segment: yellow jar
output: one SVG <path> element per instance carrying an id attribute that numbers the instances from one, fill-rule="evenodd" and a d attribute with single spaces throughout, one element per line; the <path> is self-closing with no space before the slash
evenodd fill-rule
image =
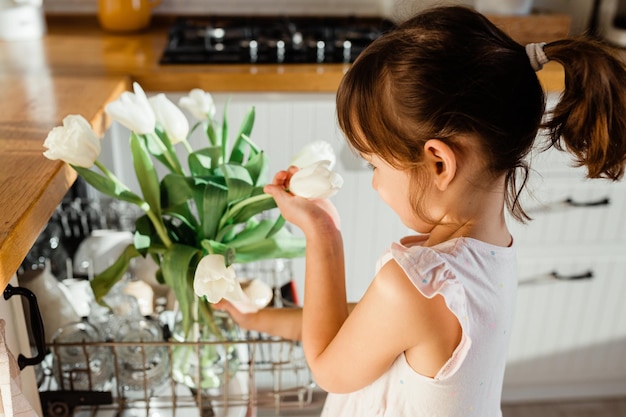
<path id="1" fill-rule="evenodd" d="M 99 0 L 98 17 L 101 26 L 106 30 L 118 32 L 125 32 L 141 30 L 147 27 L 150 22 L 152 8 L 160 4 L 161 0 Z"/>

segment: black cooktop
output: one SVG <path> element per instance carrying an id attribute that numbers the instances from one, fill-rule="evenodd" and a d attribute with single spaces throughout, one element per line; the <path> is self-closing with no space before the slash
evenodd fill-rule
<path id="1" fill-rule="evenodd" d="M 361 51 L 384 32 L 393 28 L 393 23 L 382 18 L 342 17 L 308 17 L 182 17 L 177 19 L 169 31 L 167 44 L 160 61 L 161 64 L 251 63 L 255 64 L 272 63 L 294 64 L 299 63 L 351 63 Z"/>

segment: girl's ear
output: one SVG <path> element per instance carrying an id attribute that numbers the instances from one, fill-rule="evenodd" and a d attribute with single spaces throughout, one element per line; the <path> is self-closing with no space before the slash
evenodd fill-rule
<path id="1" fill-rule="evenodd" d="M 424 146 L 424 154 L 425 162 L 433 175 L 435 184 L 440 191 L 446 190 L 448 186 L 455 176 L 457 167 L 455 154 L 449 146 L 442 141 L 437 139 L 429 139 Z"/>

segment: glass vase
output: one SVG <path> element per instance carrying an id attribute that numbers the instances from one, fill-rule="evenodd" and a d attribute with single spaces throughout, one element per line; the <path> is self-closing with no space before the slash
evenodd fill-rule
<path id="1" fill-rule="evenodd" d="M 194 322 L 187 334 L 183 331 L 182 320 L 177 320 L 172 333 L 172 378 L 177 382 L 189 388 L 194 398 L 202 416 L 239 417 L 255 415 L 249 403 L 250 381 L 246 370 L 240 370 L 240 366 L 247 363 L 247 345 L 240 341 L 240 330 L 226 313 L 218 311 L 212 311 L 213 323 L 210 325 Z"/>

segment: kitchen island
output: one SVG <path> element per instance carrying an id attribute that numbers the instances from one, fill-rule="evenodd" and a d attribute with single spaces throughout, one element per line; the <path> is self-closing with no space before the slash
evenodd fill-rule
<path id="1" fill-rule="evenodd" d="M 63 162 L 46 160 L 42 145 L 49 129 L 60 124 L 67 114 L 80 113 L 90 121 L 98 133 L 103 133 L 109 122 L 104 113 L 104 106 L 137 81 L 148 91 L 183 91 L 198 88 L 213 92 L 334 92 L 349 65 L 344 64 L 178 65 L 159 65 L 159 59 L 166 42 L 167 29 L 172 19 L 165 17 L 156 18 L 149 29 L 140 33 L 123 35 L 107 33 L 100 29 L 94 16 L 72 17 L 48 16 L 48 33 L 40 40 L 0 43 L 0 168 L 0 288 L 6 286 L 76 177 L 76 173 Z M 559 91 L 563 86 L 562 69 L 558 64 L 549 63 L 538 75 L 546 90 Z"/>

